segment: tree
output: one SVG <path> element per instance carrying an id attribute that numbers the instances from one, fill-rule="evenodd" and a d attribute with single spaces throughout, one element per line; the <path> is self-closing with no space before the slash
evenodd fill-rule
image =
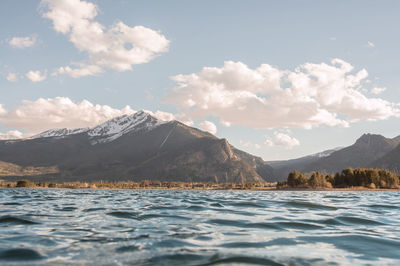
<path id="1" fill-rule="evenodd" d="M 308 182 L 308 180 L 304 173 L 299 172 L 299 171 L 296 170 L 290 173 L 289 173 L 287 181 L 288 186 L 293 187 L 306 187 Z"/>
<path id="2" fill-rule="evenodd" d="M 313 188 L 320 188 L 324 187 L 326 181 L 324 176 L 318 172 L 313 172 L 311 176 L 309 180 L 308 179 L 308 184 Z"/>

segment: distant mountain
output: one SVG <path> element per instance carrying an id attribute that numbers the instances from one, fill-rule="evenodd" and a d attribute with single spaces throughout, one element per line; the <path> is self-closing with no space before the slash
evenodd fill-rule
<path id="1" fill-rule="evenodd" d="M 375 166 L 385 168 L 391 168 L 384 165 L 386 165 L 394 168 L 396 164 L 399 165 L 400 157 L 400 150 L 396 156 L 395 151 L 399 150 L 400 136 L 392 139 L 386 138 L 380 135 L 370 134 L 363 134 L 353 145 L 336 150 L 331 150 L 314 155 L 286 161 L 268 162 L 274 169 L 274 176 L 278 179 L 286 179 L 289 172 L 296 170 L 304 172 L 321 171 L 321 172 L 332 173 L 338 172 L 346 168 L 362 168 Z"/>
<path id="2" fill-rule="evenodd" d="M 30 179 L 46 181 L 80 181 L 107 180 L 111 181 L 126 180 L 138 181 L 143 180 L 176 181 L 227 182 L 263 182 L 272 176 L 272 168 L 260 158 L 251 155 L 235 148 L 224 139 L 219 139 L 208 133 L 195 128 L 189 127 L 177 121 L 164 122 L 159 120 L 145 112 L 141 111 L 131 115 L 125 115 L 112 119 L 92 128 L 74 129 L 57 129 L 49 130 L 28 139 L 0 141 L 0 161 L 10 169 L 18 169 L 2 176 L 19 178 L 23 176 L 30 176 Z M 32 167 L 36 175 L 32 174 L 28 175 L 23 171 L 26 167 Z"/>
<path id="3" fill-rule="evenodd" d="M 277 180 L 282 180 L 286 179 L 288 175 L 291 171 L 296 170 L 303 171 L 304 168 L 308 165 L 330 155 L 334 152 L 339 150 L 343 148 L 339 147 L 337 148 L 328 150 L 314 154 L 294 159 L 289 160 L 273 161 L 268 161 L 267 163 L 274 168 L 274 179 Z"/>
<path id="4" fill-rule="evenodd" d="M 349 167 L 355 168 L 364 167 L 368 167 L 371 163 L 380 158 L 395 148 L 400 142 L 396 139 L 392 139 L 386 138 L 380 135 L 368 134 L 364 134 L 352 145 L 332 153 L 331 155 L 321 159 L 308 165 L 304 169 L 305 171 L 324 170 L 328 172 L 336 172 Z"/>
<path id="5" fill-rule="evenodd" d="M 371 163 L 369 166 L 373 168 L 381 168 L 390 170 L 396 173 L 400 173 L 400 145 L 397 146 L 397 147 L 386 154 L 382 157 Z"/>

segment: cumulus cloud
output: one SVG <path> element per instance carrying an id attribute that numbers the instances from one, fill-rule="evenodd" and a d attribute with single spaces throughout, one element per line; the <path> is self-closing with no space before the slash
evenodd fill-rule
<path id="1" fill-rule="evenodd" d="M 24 135 L 22 132 L 21 132 L 17 130 L 12 130 L 5 133 L 1 133 L 0 131 L 0 140 L 6 140 L 19 139 L 25 136 Z"/>
<path id="2" fill-rule="evenodd" d="M 217 128 L 215 124 L 209 121 L 206 120 L 204 121 L 199 124 L 199 128 L 204 131 L 208 132 L 214 135 L 217 133 Z"/>
<path id="3" fill-rule="evenodd" d="M 33 36 L 21 37 L 14 37 L 8 42 L 10 46 L 15 48 L 22 49 L 33 46 L 36 43 L 37 39 L 37 35 L 31 35 Z"/>
<path id="4" fill-rule="evenodd" d="M 176 118 L 174 114 L 168 112 L 158 111 L 154 112 L 147 110 L 144 111 L 150 114 L 156 118 L 163 121 L 169 121 L 176 120 Z"/>
<path id="5" fill-rule="evenodd" d="M 244 148 L 249 148 L 260 149 L 261 147 L 261 145 L 253 143 L 249 141 L 240 140 L 239 144 Z"/>
<path id="6" fill-rule="evenodd" d="M 39 71 L 34 71 L 32 70 L 26 73 L 26 77 L 30 80 L 35 83 L 44 81 L 47 77 L 46 73 L 43 73 L 43 74 Z"/>
<path id="7" fill-rule="evenodd" d="M 70 128 L 91 127 L 99 124 L 114 117 L 126 114 L 131 114 L 135 112 L 128 106 L 121 109 L 115 109 L 107 105 L 95 105 L 86 100 L 74 103 L 71 99 L 64 97 L 57 97 L 55 98 L 41 98 L 35 101 L 24 100 L 21 105 L 11 110 L 5 110 L 0 104 L 0 122 L 9 128 L 17 128 L 33 134 L 38 133 L 53 128 Z"/>
<path id="8" fill-rule="evenodd" d="M 6 111 L 1 103 L 0 106 L 0 116 L 3 115 L 7 114 L 7 109 Z"/>
<path id="9" fill-rule="evenodd" d="M 268 136 L 265 142 L 265 144 L 268 146 L 282 146 L 287 148 L 290 149 L 296 146 L 300 145 L 300 143 L 296 138 L 292 137 L 285 133 L 279 132 L 274 132 L 274 136 L 273 138 L 269 137 Z"/>
<path id="10" fill-rule="evenodd" d="M 16 82 L 20 79 L 19 78 L 17 73 L 9 73 L 6 78 L 8 81 L 12 82 Z"/>
<path id="11" fill-rule="evenodd" d="M 143 26 L 137 26 L 131 27 L 119 21 L 109 27 L 104 26 L 95 20 L 98 13 L 98 7 L 94 4 L 86 1 L 76 0 L 42 0 L 41 5 L 43 12 L 43 17 L 51 20 L 56 31 L 69 37 L 69 39 L 79 51 L 83 51 L 88 53 L 89 57 L 85 62 L 81 62 L 74 68 L 67 66 L 58 69 L 57 74 L 67 74 L 75 78 L 101 73 L 104 68 L 110 68 L 119 71 L 131 70 L 133 65 L 140 64 L 148 62 L 160 54 L 166 52 L 169 46 L 169 41 L 159 32 Z"/>
<path id="12" fill-rule="evenodd" d="M 230 127 L 231 125 L 231 123 L 229 122 L 224 121 L 220 121 L 221 124 L 226 127 Z"/>
<path id="13" fill-rule="evenodd" d="M 386 87 L 374 87 L 376 88 L 372 88 L 370 92 L 373 94 L 377 95 L 382 93 L 382 92 L 386 91 Z"/>
<path id="14" fill-rule="evenodd" d="M 268 129 L 275 128 L 304 128 L 309 129 L 320 126 L 339 126 L 346 127 L 351 123 L 363 120 L 380 120 L 395 116 L 400 116 L 400 111 L 397 105 L 380 98 L 369 98 L 363 94 L 363 82 L 369 74 L 365 69 L 354 72 L 354 66 L 340 59 L 334 59 L 329 63 L 306 63 L 293 70 L 282 70 L 267 64 L 263 64 L 256 69 L 252 69 L 243 63 L 229 61 L 225 62 L 223 67 L 205 67 L 199 72 L 186 75 L 179 75 L 171 77 L 177 84 L 163 101 L 171 103 L 184 110 L 187 114 L 196 119 L 204 118 L 210 115 L 218 116 L 222 123 Z"/>
<path id="15" fill-rule="evenodd" d="M 60 67 L 54 74 L 53 72 L 54 75 L 61 74 L 66 74 L 74 78 L 78 78 L 90 75 L 95 75 L 103 72 L 103 69 L 100 67 L 96 65 L 82 65 L 81 63 L 81 66 L 77 68 L 74 68 L 74 69 L 68 66 L 64 67 Z"/>

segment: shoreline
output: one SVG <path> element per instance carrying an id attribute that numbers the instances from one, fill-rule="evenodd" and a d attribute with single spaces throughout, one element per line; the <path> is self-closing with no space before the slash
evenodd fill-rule
<path id="1" fill-rule="evenodd" d="M 89 187 L 36 187 L 6 187 L 0 186 L 0 189 L 39 189 L 62 190 L 158 190 L 162 191 L 166 190 L 177 191 L 236 191 L 270 191 L 279 192 L 277 191 L 286 192 L 310 192 L 314 191 L 319 192 L 344 191 L 354 192 L 354 191 L 358 192 L 373 191 L 381 192 L 400 191 L 400 188 L 381 188 L 377 189 L 363 188 L 331 188 L 327 189 L 321 188 L 314 189 L 310 188 L 260 188 L 242 189 L 238 188 L 234 189 L 222 188 L 162 188 L 158 187 L 138 188 L 121 188 L 103 187 L 99 188 Z"/>

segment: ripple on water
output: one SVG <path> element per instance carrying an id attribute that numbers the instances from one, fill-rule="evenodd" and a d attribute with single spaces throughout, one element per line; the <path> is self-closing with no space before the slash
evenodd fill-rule
<path id="1" fill-rule="evenodd" d="M 261 258 L 252 256 L 232 256 L 230 257 L 218 259 L 212 259 L 212 261 L 204 264 L 202 265 L 228 265 L 233 264 L 233 265 L 237 264 L 242 265 L 262 265 L 275 266 L 279 266 L 284 265 L 273 260 L 265 258 Z"/>
<path id="2" fill-rule="evenodd" d="M 117 211 L 111 211 L 113 212 L 109 212 L 106 214 L 117 218 L 128 219 L 136 219 L 136 221 L 139 217 L 139 213 L 135 212 Z"/>
<path id="3" fill-rule="evenodd" d="M 23 204 L 16 202 L 4 202 L 6 203 L 2 203 L 2 205 L 7 206 L 22 206 Z"/>
<path id="4" fill-rule="evenodd" d="M 400 259 L 400 251 L 399 253 L 400 241 L 396 240 L 374 237 L 363 235 L 350 235 L 332 236 L 327 235 L 321 236 L 307 236 L 297 238 L 307 242 L 314 241 L 314 243 L 323 242 L 332 244 L 341 249 L 352 252 L 358 254 L 363 258 L 371 260 L 376 260 L 381 257 L 388 258 L 396 259 Z"/>
<path id="5" fill-rule="evenodd" d="M 116 263 L 140 265 L 280 265 L 340 265 L 367 264 L 400 265 L 399 249 L 400 243 L 400 192 L 359 193 L 355 192 L 318 192 L 208 191 L 62 190 L 0 189 L 0 264 L 51 265 L 56 261 L 67 264 L 89 264 L 112 265 Z"/>
<path id="6" fill-rule="evenodd" d="M 43 256 L 38 252 L 32 249 L 22 248 L 15 248 L 13 249 L 9 249 L 2 251 L 0 251 L 0 261 L 2 260 L 15 261 L 23 261 L 38 260 L 46 258 Z"/>
<path id="7" fill-rule="evenodd" d="M 299 201 L 287 201 L 282 203 L 285 204 L 283 205 L 290 207 L 298 208 L 302 208 L 314 210 L 326 210 L 330 211 L 333 210 L 337 210 L 337 208 L 333 206 L 317 204 L 316 203 Z"/>
<path id="8" fill-rule="evenodd" d="M 24 218 L 12 216 L 4 216 L 0 217 L 0 224 L 5 224 L 22 225 L 31 225 L 38 224 L 38 223 Z"/>
<path id="9" fill-rule="evenodd" d="M 343 223 L 343 224 L 362 225 L 383 225 L 385 224 L 371 219 L 359 218 L 360 217 L 343 216 L 340 216 L 335 218 L 335 220 L 337 220 Z"/>

